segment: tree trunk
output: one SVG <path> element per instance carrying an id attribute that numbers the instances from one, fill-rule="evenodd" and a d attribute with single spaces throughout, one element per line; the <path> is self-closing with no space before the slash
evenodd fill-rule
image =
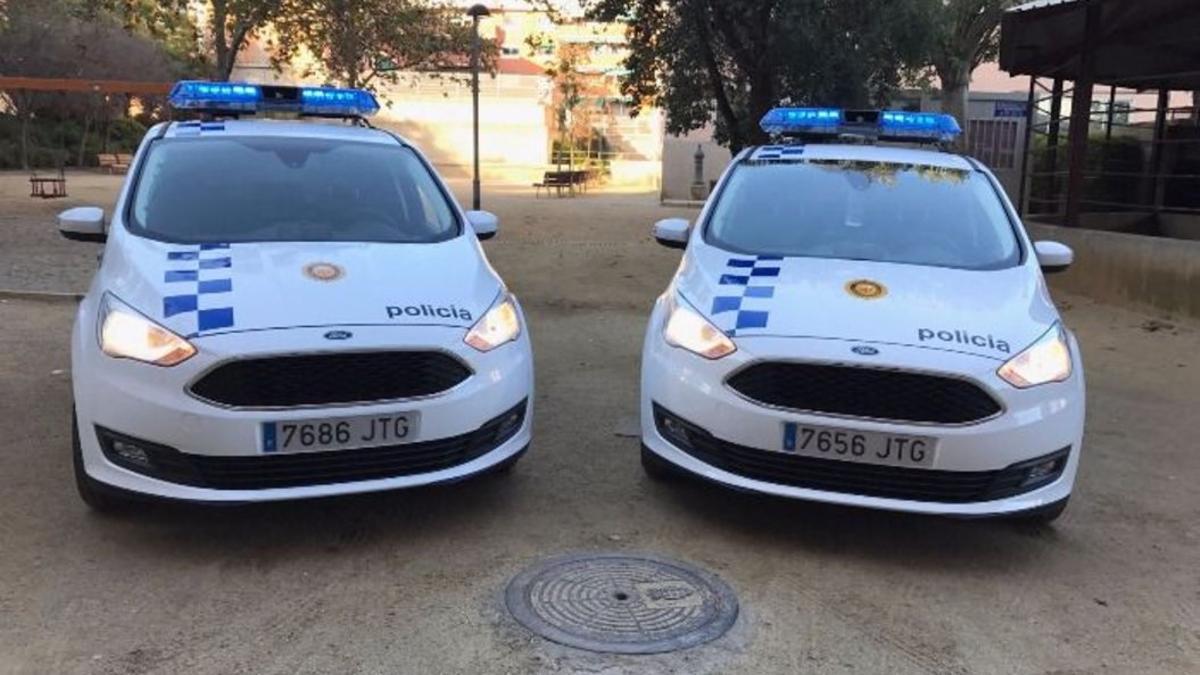
<path id="1" fill-rule="evenodd" d="M 77 168 L 82 168 L 84 165 L 86 146 L 93 115 L 89 113 L 85 113 L 83 123 L 83 127 L 77 155 Z M 64 147 L 64 153 L 66 152 Z"/>
<path id="2" fill-rule="evenodd" d="M 210 31 L 212 35 L 215 61 L 214 66 L 214 79 L 221 81 L 228 81 L 235 66 L 237 56 L 252 26 L 244 16 L 237 18 L 231 31 L 227 33 L 230 17 L 226 0 L 211 0 Z"/>
<path id="3" fill-rule="evenodd" d="M 769 142 L 769 137 L 761 128 L 759 122 L 779 102 L 776 97 L 773 76 L 770 72 L 759 72 L 751 79 L 748 118 L 746 122 L 750 127 L 745 130 L 745 136 L 751 144 L 764 144 Z"/>
<path id="4" fill-rule="evenodd" d="M 724 77 L 721 71 L 714 52 L 711 41 L 712 37 L 707 25 L 708 17 L 700 14 L 696 21 L 705 63 L 705 67 L 713 88 L 717 111 L 728 132 L 728 143 L 730 151 L 735 155 L 744 147 L 745 143 L 741 128 L 741 122 L 733 109 L 726 92 Z"/>
<path id="5" fill-rule="evenodd" d="M 965 64 L 948 67 L 938 67 L 937 72 L 942 84 L 942 111 L 954 116 L 963 130 L 957 142 L 957 146 L 961 149 L 967 147 L 969 123 L 968 112 L 968 97 L 970 81 L 970 68 Z"/>
<path id="6" fill-rule="evenodd" d="M 21 165 L 23 169 L 29 170 L 28 153 L 28 136 L 29 114 L 27 113 L 21 116 L 20 135 L 20 153 Z"/>

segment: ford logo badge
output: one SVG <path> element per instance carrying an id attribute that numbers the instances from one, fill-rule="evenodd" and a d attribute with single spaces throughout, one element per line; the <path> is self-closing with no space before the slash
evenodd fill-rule
<path id="1" fill-rule="evenodd" d="M 863 345 L 860 345 L 852 347 L 852 351 L 857 354 L 865 356 L 876 356 L 879 352 L 877 348 Z"/>
<path id="2" fill-rule="evenodd" d="M 331 340 L 345 340 L 350 339 L 353 335 L 351 332 L 342 330 L 332 330 L 324 334 L 324 338 Z"/>

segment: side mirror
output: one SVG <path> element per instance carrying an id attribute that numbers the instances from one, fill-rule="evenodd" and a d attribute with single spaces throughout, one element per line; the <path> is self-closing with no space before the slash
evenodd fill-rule
<path id="1" fill-rule="evenodd" d="M 498 218 L 492 213 L 485 211 L 466 211 L 467 220 L 477 236 L 481 240 L 489 239 L 495 236 L 498 230 Z"/>
<path id="2" fill-rule="evenodd" d="M 96 207 L 75 207 L 62 212 L 58 216 L 59 231 L 62 236 L 70 240 L 101 243 L 106 242 L 107 236 L 103 209 Z"/>
<path id="3" fill-rule="evenodd" d="M 1039 263 L 1044 273 L 1055 273 L 1065 271 L 1073 262 L 1073 250 L 1064 244 L 1053 241 L 1036 241 L 1033 246 Z"/>
<path id="4" fill-rule="evenodd" d="M 684 249 L 687 245 L 691 224 L 686 219 L 678 218 L 668 218 L 656 222 L 653 227 L 653 237 L 662 245 L 671 248 Z"/>

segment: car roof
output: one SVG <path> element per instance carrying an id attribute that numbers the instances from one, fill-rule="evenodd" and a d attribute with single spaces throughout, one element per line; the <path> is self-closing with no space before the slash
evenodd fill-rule
<path id="1" fill-rule="evenodd" d="M 794 145 L 768 145 L 751 148 L 742 159 L 747 160 L 839 160 L 884 162 L 904 164 L 912 164 L 970 171 L 976 168 L 966 157 L 956 154 L 903 146 L 856 144 L 798 144 Z"/>
<path id="2" fill-rule="evenodd" d="M 193 120 L 170 123 L 162 136 L 167 138 L 240 136 L 317 138 L 371 143 L 392 144 L 399 142 L 408 145 L 407 141 L 383 129 L 328 120 L 291 120 L 255 119 L 251 120 L 228 120 L 206 121 Z"/>

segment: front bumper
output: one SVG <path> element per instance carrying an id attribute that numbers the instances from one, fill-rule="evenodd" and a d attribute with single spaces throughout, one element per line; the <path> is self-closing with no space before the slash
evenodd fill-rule
<path id="1" fill-rule="evenodd" d="M 187 501 L 236 502 L 281 500 L 396 489 L 458 480 L 485 471 L 519 454 L 530 443 L 532 422 L 532 356 L 528 335 L 485 354 L 463 345 L 461 328 L 379 326 L 354 328 L 355 350 L 411 349 L 449 351 L 469 365 L 474 374 L 456 387 L 434 396 L 378 403 L 265 410 L 223 408 L 198 399 L 186 392 L 188 382 L 226 358 L 304 352 L 303 346 L 321 345 L 327 327 L 219 335 L 198 339 L 198 356 L 171 369 L 107 357 L 100 352 L 90 331 L 77 329 L 73 342 L 74 394 L 85 470 L 92 479 L 124 491 Z M 419 437 L 412 443 L 384 448 L 265 456 L 261 448 L 261 423 L 395 413 L 420 413 Z M 106 431 L 149 443 L 161 462 L 154 470 L 125 465 L 100 445 Z M 497 426 L 515 413 L 521 414 L 517 428 Z M 94 321 L 81 313 L 80 326 Z"/>
<path id="2" fill-rule="evenodd" d="M 744 365 L 784 354 L 814 362 L 878 367 L 877 359 L 850 352 L 854 342 L 792 338 L 738 338 L 738 352 L 713 362 L 664 343 L 658 309 L 650 321 L 643 352 L 641 405 L 642 441 L 649 450 L 683 470 L 737 489 L 808 500 L 899 511 L 968 516 L 996 515 L 1031 510 L 1065 499 L 1071 493 L 1079 461 L 1084 415 L 1084 382 L 1076 344 L 1073 374 L 1068 381 L 1020 391 L 1005 384 L 993 373 L 1001 362 L 975 356 L 891 345 L 879 349 L 913 370 L 968 376 L 991 392 L 1004 406 L 1002 414 L 978 423 L 961 425 L 917 424 L 847 418 L 771 408 L 744 398 L 724 384 L 727 376 Z M 784 422 L 853 430 L 933 437 L 938 445 L 934 464 L 927 469 L 886 470 L 878 466 L 835 460 L 796 463 L 793 456 L 780 453 Z M 1054 480 L 1024 491 L 1011 475 L 1027 462 L 1055 457 L 1066 454 Z M 696 427 L 704 447 L 686 448 L 659 428 L 664 411 Z M 923 492 L 915 486 L 939 479 L 949 484 L 976 481 L 979 491 Z M 896 498 L 888 494 L 925 495 L 918 498 Z M 1002 482 L 990 492 L 985 485 L 994 480 Z M 878 482 L 869 488 L 860 487 L 875 477 Z"/>

